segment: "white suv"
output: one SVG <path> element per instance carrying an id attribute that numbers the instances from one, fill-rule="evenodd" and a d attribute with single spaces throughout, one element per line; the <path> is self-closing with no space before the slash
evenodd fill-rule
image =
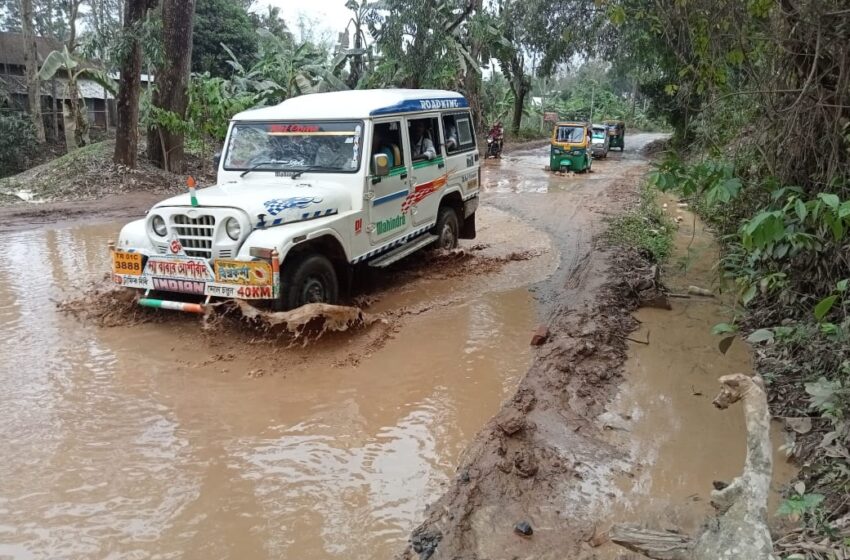
<path id="1" fill-rule="evenodd" d="M 276 301 L 279 307 L 288 309 L 315 302 L 336 303 L 353 264 L 364 263 L 381 268 L 431 244 L 453 249 L 459 238 L 473 238 L 480 185 L 479 157 L 467 100 L 458 93 L 432 90 L 362 90 L 299 96 L 275 106 L 243 112 L 233 117 L 219 164 L 217 185 L 170 198 L 155 205 L 144 218 L 125 225 L 113 250 L 113 278 L 119 285 L 151 292 L 192 294 L 207 302 L 213 297 Z M 201 305 L 145 297 L 142 305 L 198 311 Z"/>

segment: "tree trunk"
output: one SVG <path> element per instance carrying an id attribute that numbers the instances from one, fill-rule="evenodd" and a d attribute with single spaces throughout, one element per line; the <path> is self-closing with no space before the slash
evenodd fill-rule
<path id="1" fill-rule="evenodd" d="M 168 53 L 157 70 L 156 79 L 156 89 L 153 96 L 153 106 L 175 114 L 182 120 L 185 116 L 188 100 L 187 90 L 190 72 L 194 7 L 195 0 L 163 0 L 162 7 L 163 35 L 164 51 Z M 184 148 L 184 136 L 182 132 L 164 129 L 154 126 L 148 132 L 148 158 L 164 169 L 179 173 L 185 171 Z"/>
<path id="2" fill-rule="evenodd" d="M 520 78 L 517 86 L 513 88 L 515 96 L 514 101 L 512 122 L 511 129 L 516 136 L 520 130 L 523 112 L 524 102 L 529 89 L 524 80 Z"/>
<path id="3" fill-rule="evenodd" d="M 484 131 L 484 119 L 481 104 L 481 77 L 480 73 L 468 68 L 464 77 L 464 92 L 469 102 L 472 113 L 475 130 L 480 133 Z M 482 42 L 476 36 L 470 36 L 470 57 L 480 64 L 480 60 L 482 47 Z M 483 8 L 483 0 L 471 0 L 471 5 L 470 16 L 481 12 Z"/>
<path id="4" fill-rule="evenodd" d="M 55 79 L 51 79 L 51 100 L 52 122 L 53 133 L 52 140 L 58 143 L 59 141 L 60 121 L 62 117 L 62 102 L 58 97 L 58 91 Z"/>
<path id="5" fill-rule="evenodd" d="M 71 149 L 84 146 L 90 143 L 88 131 L 88 119 L 86 102 L 80 95 L 77 80 L 71 71 L 69 71 L 68 83 L 67 86 L 71 111 L 72 116 L 74 120 L 74 146 L 68 145 L 67 148 L 70 152 Z"/>
<path id="6" fill-rule="evenodd" d="M 21 0 L 21 12 L 26 72 L 26 81 L 30 116 L 39 142 L 44 143 L 46 139 L 41 107 L 41 95 L 40 82 L 38 78 L 38 57 L 33 26 L 33 7 L 32 0 Z"/>
<path id="7" fill-rule="evenodd" d="M 132 168 L 136 168 L 138 149 L 139 99 L 141 88 L 142 50 L 136 34 L 138 24 L 145 18 L 147 11 L 153 7 L 155 0 L 125 0 L 123 33 L 130 38 L 128 48 L 120 67 L 119 88 L 116 98 L 116 141 L 113 162 Z"/>

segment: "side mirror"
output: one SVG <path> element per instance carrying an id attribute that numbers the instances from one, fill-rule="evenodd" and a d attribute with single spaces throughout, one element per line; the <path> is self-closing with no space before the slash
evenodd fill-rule
<path id="1" fill-rule="evenodd" d="M 220 164 L 221 156 L 221 152 L 216 152 L 213 156 L 213 162 L 215 169 L 219 169 L 218 168 Z"/>
<path id="2" fill-rule="evenodd" d="M 379 177 L 383 177 L 389 175 L 389 157 L 385 154 L 377 154 L 373 156 L 373 161 L 374 175 Z"/>

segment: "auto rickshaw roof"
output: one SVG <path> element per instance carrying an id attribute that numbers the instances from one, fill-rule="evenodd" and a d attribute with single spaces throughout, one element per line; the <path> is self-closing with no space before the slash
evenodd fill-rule
<path id="1" fill-rule="evenodd" d="M 625 122 L 621 120 L 608 120 L 604 121 L 605 126 L 606 125 L 612 125 L 625 126 Z"/>

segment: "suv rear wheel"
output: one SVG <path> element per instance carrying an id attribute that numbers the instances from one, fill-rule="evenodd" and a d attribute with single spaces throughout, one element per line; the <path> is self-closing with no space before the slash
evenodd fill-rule
<path id="1" fill-rule="evenodd" d="M 281 280 L 281 303 L 284 309 L 293 309 L 311 303 L 317 303 L 336 304 L 338 300 L 339 286 L 336 271 L 331 261 L 323 255 L 314 253 L 297 256 L 290 262 L 284 264 Z"/>

